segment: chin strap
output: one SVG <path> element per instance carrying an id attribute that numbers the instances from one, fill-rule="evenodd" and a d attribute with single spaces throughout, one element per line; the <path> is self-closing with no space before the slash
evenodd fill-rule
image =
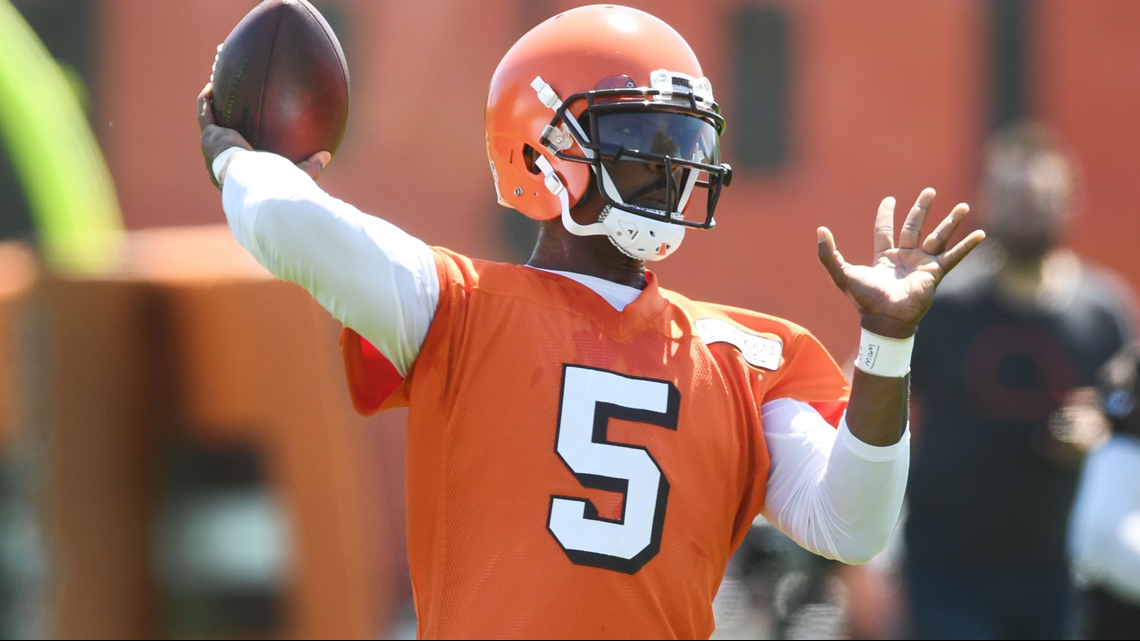
<path id="1" fill-rule="evenodd" d="M 570 213 L 568 192 L 547 158 L 540 154 L 535 162 L 544 176 L 544 186 L 559 199 L 561 206 L 561 222 L 570 233 L 579 236 L 605 235 L 619 251 L 631 258 L 649 261 L 663 260 L 680 246 L 685 233 L 685 227 L 650 219 L 609 206 L 605 207 L 601 213 L 598 222 L 586 225 L 582 225 L 574 221 Z"/>
<path id="2" fill-rule="evenodd" d="M 538 154 L 535 163 L 543 174 L 544 178 L 544 184 L 548 191 L 559 198 L 561 206 L 561 220 L 564 227 L 574 235 L 583 236 L 606 235 L 607 231 L 601 222 L 584 225 L 579 224 L 571 218 L 568 192 L 549 161 L 545 156 Z"/>

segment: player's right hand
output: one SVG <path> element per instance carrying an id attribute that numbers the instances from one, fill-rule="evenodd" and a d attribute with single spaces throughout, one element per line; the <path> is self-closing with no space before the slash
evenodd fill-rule
<path id="1" fill-rule="evenodd" d="M 217 126 L 214 118 L 212 103 L 213 90 L 212 83 L 207 83 L 198 96 L 198 119 L 201 135 L 201 148 L 210 179 L 216 186 L 220 187 L 212 167 L 215 158 L 224 151 L 233 147 L 250 150 L 254 149 L 237 130 Z M 314 180 L 318 180 L 323 170 L 332 158 L 328 151 L 322 151 L 295 165 Z"/>
<path id="2" fill-rule="evenodd" d="M 197 105 L 198 119 L 201 135 L 201 148 L 209 175 L 211 180 L 216 186 L 220 186 L 214 174 L 212 166 L 215 158 L 224 151 L 232 147 L 238 147 L 249 150 L 253 149 L 240 133 L 234 130 L 217 126 L 214 119 L 212 103 L 213 90 L 212 83 L 207 83 L 198 96 Z"/>

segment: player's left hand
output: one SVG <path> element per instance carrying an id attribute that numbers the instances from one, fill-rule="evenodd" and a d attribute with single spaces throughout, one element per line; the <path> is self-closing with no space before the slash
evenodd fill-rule
<path id="1" fill-rule="evenodd" d="M 928 211 L 936 196 L 935 189 L 927 188 L 921 192 L 904 223 L 896 247 L 894 231 L 895 198 L 885 198 L 879 207 L 874 230 L 874 260 L 871 266 L 848 264 L 838 250 L 832 232 L 824 226 L 818 229 L 818 256 L 834 282 L 854 303 L 861 317 L 861 327 L 880 335 L 897 338 L 907 338 L 915 333 L 919 322 L 931 305 L 936 287 L 946 275 L 986 237 L 984 231 L 976 230 L 950 249 L 946 247 L 970 208 L 965 203 L 958 204 L 942 222 L 922 241 L 921 234 Z"/>

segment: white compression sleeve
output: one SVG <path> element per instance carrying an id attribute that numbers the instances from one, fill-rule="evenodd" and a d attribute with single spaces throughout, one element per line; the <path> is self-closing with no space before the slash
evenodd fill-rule
<path id="1" fill-rule="evenodd" d="M 271 153 L 240 151 L 229 161 L 222 192 L 223 205 L 230 227 L 238 242 L 274 275 L 302 286 L 333 316 L 373 344 L 404 376 L 421 348 L 436 309 L 440 295 L 437 270 L 432 252 L 424 243 L 382 220 L 368 215 L 324 192 L 303 172 L 286 159 Z"/>
<path id="2" fill-rule="evenodd" d="M 852 564 L 865 563 L 886 548 L 899 518 L 909 469 L 909 428 L 898 443 L 885 447 L 873 446 L 862 442 L 849 431 L 844 418 L 838 430 L 832 427 L 809 404 L 786 398 L 767 402 L 761 408 L 770 465 L 763 515 L 771 523 L 803 547 L 825 557 Z"/>

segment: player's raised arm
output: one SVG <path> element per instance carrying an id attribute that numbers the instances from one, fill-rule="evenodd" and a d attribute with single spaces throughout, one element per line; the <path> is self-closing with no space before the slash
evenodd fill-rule
<path id="1" fill-rule="evenodd" d="M 322 191 L 314 182 L 331 156 L 324 150 L 295 165 L 280 155 L 252 150 L 250 145 L 237 131 L 215 125 L 211 106 L 212 88 L 208 84 L 198 97 L 198 115 L 203 156 L 214 182 L 222 188 L 223 206 L 234 237 L 272 274 L 302 286 L 336 318 L 368 340 L 404 375 L 419 352 L 438 303 L 439 285 L 433 254 L 424 243 L 382 220 L 368 215 Z"/>
<path id="2" fill-rule="evenodd" d="M 931 304 L 937 283 L 985 237 L 979 230 L 948 250 L 947 245 L 969 208 L 959 204 L 924 241 L 921 237 L 923 223 L 935 196 L 934 189 L 923 190 L 908 216 L 896 245 L 893 224 L 894 198 L 886 198 L 880 206 L 874 229 L 874 259 L 871 266 L 849 265 L 838 251 L 829 229 L 819 228 L 819 257 L 837 286 L 851 299 L 860 313 L 863 333 L 847 411 L 836 432 L 809 405 L 781 397 L 763 405 L 765 437 L 771 461 L 764 516 L 799 544 L 821 555 L 851 563 L 867 562 L 888 544 L 901 508 L 909 469 L 909 441 L 906 437 L 908 380 L 911 347 L 918 324 Z"/>
<path id="3" fill-rule="evenodd" d="M 852 433 L 865 443 L 882 446 L 897 443 L 906 425 L 907 387 L 911 348 L 918 324 L 932 303 L 936 287 L 949 272 L 985 238 L 984 232 L 978 229 L 948 250 L 949 242 L 969 210 L 966 204 L 958 204 L 924 240 L 921 235 L 926 216 L 935 198 L 935 190 L 927 188 L 921 192 L 905 221 L 896 246 L 893 221 L 896 200 L 888 197 L 880 204 L 874 227 L 874 254 L 871 266 L 848 264 L 838 250 L 832 233 L 825 226 L 818 229 L 818 256 L 835 284 L 852 301 L 860 315 L 863 332 L 853 380 L 847 421 Z"/>

